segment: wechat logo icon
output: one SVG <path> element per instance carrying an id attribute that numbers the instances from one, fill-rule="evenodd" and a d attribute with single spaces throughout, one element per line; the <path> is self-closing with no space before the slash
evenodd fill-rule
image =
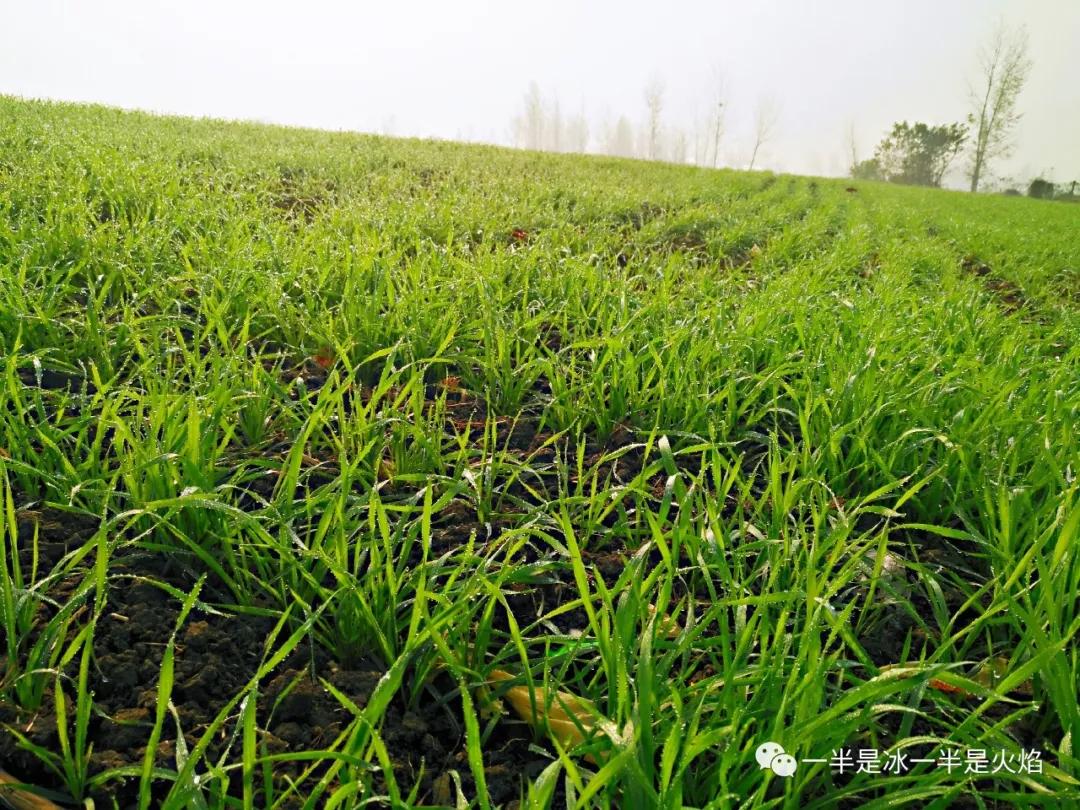
<path id="1" fill-rule="evenodd" d="M 761 744 L 756 750 L 756 758 L 760 769 L 768 769 L 778 776 L 786 778 L 791 776 L 796 772 L 798 764 L 794 757 L 786 753 L 782 745 L 772 741 Z"/>

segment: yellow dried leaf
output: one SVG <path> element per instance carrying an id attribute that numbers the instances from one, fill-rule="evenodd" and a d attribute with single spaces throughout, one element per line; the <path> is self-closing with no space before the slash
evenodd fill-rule
<path id="1" fill-rule="evenodd" d="M 434 782 L 432 786 L 432 796 L 436 804 L 450 807 L 453 803 L 453 795 L 451 785 L 451 781 L 449 773 L 443 772 Z"/>
<path id="2" fill-rule="evenodd" d="M 522 685 L 509 687 L 502 696 L 512 707 L 517 715 L 534 728 L 551 734 L 563 747 L 571 748 L 587 741 L 595 727 L 596 709 L 592 702 L 564 691 L 557 691 L 554 695 L 541 687 L 530 687 Z M 492 670 L 487 683 L 492 684 L 514 680 L 514 676 L 502 670 Z M 590 755 L 586 755 L 587 760 L 596 765 L 596 760 Z"/>
<path id="3" fill-rule="evenodd" d="M 992 690 L 1009 674 L 1010 666 L 1008 659 L 1001 657 L 996 657 L 981 664 L 968 674 L 967 678 L 985 689 Z M 938 691 L 959 695 L 966 698 L 977 696 L 960 686 L 954 685 L 939 678 L 930 678 L 928 682 L 930 687 Z M 1033 683 L 1030 678 L 1010 689 L 1010 693 L 1026 696 L 1033 695 Z M 916 666 L 908 664 L 891 664 L 880 666 L 881 673 L 892 670 L 908 670 L 911 675 L 919 672 Z"/>
<path id="4" fill-rule="evenodd" d="M 386 458 L 380 458 L 377 463 L 376 468 L 376 472 L 377 480 L 382 481 L 389 481 L 393 479 L 396 473 L 396 468 L 394 462 Z"/>
<path id="5" fill-rule="evenodd" d="M 62 810 L 59 806 L 48 800 L 24 789 L 13 787 L 21 782 L 0 768 L 0 804 L 5 804 L 17 810 Z"/>
<path id="6" fill-rule="evenodd" d="M 1009 674 L 1010 666 L 1008 659 L 1003 657 L 996 657 L 980 665 L 974 673 L 970 676 L 972 680 L 987 689 L 992 689 Z M 1014 687 L 1009 691 L 1028 696 L 1033 695 L 1033 682 L 1029 679 Z"/>
<path id="7" fill-rule="evenodd" d="M 677 637 L 682 630 L 681 625 L 670 616 L 666 614 L 663 614 L 658 617 L 657 625 L 662 635 L 669 639 Z M 655 605 L 649 604 L 648 609 L 650 616 L 655 616 L 657 612 Z"/>

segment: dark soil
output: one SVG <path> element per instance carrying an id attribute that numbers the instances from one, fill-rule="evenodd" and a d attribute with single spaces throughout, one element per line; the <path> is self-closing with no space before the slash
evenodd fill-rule
<path id="1" fill-rule="evenodd" d="M 166 583 L 187 594 L 196 577 L 155 555 L 129 552 L 112 560 L 108 600 L 95 632 L 89 680 L 95 711 L 89 726 L 90 774 L 143 763 L 156 709 L 161 661 L 182 605 L 158 583 Z M 262 754 L 277 754 L 326 749 L 354 718 L 322 683 L 325 679 L 362 710 L 386 669 L 373 659 L 363 658 L 347 666 L 308 646 L 301 646 L 261 683 L 256 717 Z M 171 697 L 189 751 L 226 704 L 244 689 L 259 668 L 274 621 L 263 617 L 232 615 L 195 608 L 176 634 L 174 686 Z M 452 805 L 449 771 L 456 771 L 468 796 L 476 792 L 465 751 L 460 699 L 453 698 L 456 685 L 437 678 L 412 706 L 396 698 L 384 713 L 380 734 L 389 751 L 398 784 L 405 792 L 419 782 L 418 802 Z M 20 747 L 13 728 L 46 751 L 60 751 L 54 693 L 50 685 L 41 708 L 30 713 L 8 703 L 0 704 L 0 763 L 18 779 L 62 793 L 64 785 L 37 757 Z M 490 800 L 498 805 L 519 797 L 524 779 L 534 778 L 550 761 L 529 749 L 534 737 L 525 725 L 508 719 L 498 724 L 485 746 L 485 776 Z M 54 509 L 20 511 L 20 536 L 28 541 L 38 527 L 38 570 L 47 570 L 88 539 L 98 527 L 95 520 Z M 102 806 L 134 807 L 138 796 L 138 778 L 112 779 L 92 797 Z M 223 732 L 214 736 L 207 751 L 212 760 L 240 761 L 239 743 L 230 743 L 237 719 L 234 711 Z M 154 757 L 159 768 L 176 769 L 176 721 L 168 716 Z M 297 779 L 310 763 L 276 763 L 273 775 L 280 788 Z M 73 593 L 84 572 L 75 571 L 59 580 L 53 597 L 61 599 Z M 199 595 L 206 605 L 227 598 L 208 584 Z M 69 718 L 74 710 L 73 690 L 65 689 Z M 309 786 L 326 771 L 321 765 L 308 780 Z M 376 773 L 373 786 L 378 791 L 383 785 Z"/>
<path id="2" fill-rule="evenodd" d="M 17 373 L 21 382 L 28 387 L 34 387 L 49 391 L 60 390 L 69 390 L 75 393 L 84 392 L 91 395 L 96 392 L 96 386 L 85 376 L 43 367 L 39 369 L 31 368 L 20 368 Z"/>
<path id="3" fill-rule="evenodd" d="M 994 274 L 991 267 L 973 256 L 967 256 L 962 261 L 962 269 L 972 275 L 981 279 L 984 287 L 994 298 L 1005 313 L 1014 313 L 1026 307 L 1028 301 L 1022 289 L 1015 283 Z"/>

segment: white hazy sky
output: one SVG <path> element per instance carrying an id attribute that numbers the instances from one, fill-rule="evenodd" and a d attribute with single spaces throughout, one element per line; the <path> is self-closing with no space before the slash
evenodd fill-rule
<path id="1" fill-rule="evenodd" d="M 755 107 L 761 98 L 771 97 L 781 112 L 775 136 L 759 155 L 759 164 L 773 169 L 816 174 L 841 174 L 848 163 L 848 128 L 854 124 L 862 158 L 894 120 L 955 121 L 964 118 L 979 43 L 1000 19 L 1028 26 L 1034 67 L 1023 95 L 1016 153 L 991 171 L 1025 180 L 1041 172 L 1059 181 L 1080 179 L 1080 0 L 741 0 L 685 1 L 588 0 L 425 2 L 189 0 L 169 3 L 150 0 L 0 0 L 0 94 L 100 102 L 155 111 L 507 143 L 528 82 L 535 80 L 547 97 L 558 97 L 565 113 L 586 109 L 595 143 L 605 122 L 625 113 L 636 124 L 644 118 L 643 88 L 658 74 L 666 85 L 664 123 L 689 129 L 706 111 L 713 68 L 723 71 L 729 90 L 724 162 L 738 166 L 747 162 Z"/>

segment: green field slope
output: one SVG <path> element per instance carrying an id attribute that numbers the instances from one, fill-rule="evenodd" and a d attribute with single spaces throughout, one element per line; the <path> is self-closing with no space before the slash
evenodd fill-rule
<path id="1" fill-rule="evenodd" d="M 1080 437 L 1080 206 L 878 185 L 173 118 L 0 98 L 0 770 L 0 800 L 29 801 L 20 781 L 54 801 L 149 807 L 807 808 L 1080 806 Z M 775 741 L 798 762 L 790 777 L 758 766 L 756 750 Z"/>

